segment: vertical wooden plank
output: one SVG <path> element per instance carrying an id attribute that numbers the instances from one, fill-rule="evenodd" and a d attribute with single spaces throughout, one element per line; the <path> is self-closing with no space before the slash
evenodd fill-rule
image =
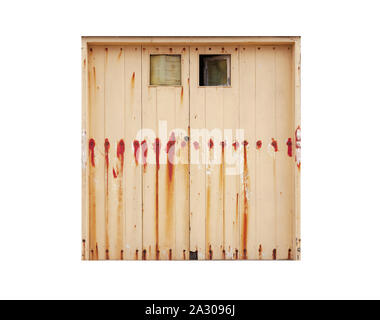
<path id="1" fill-rule="evenodd" d="M 275 176 L 276 178 L 276 170 L 275 161 L 277 152 L 276 143 L 277 142 L 274 122 L 275 116 L 275 88 L 274 51 L 272 46 L 258 46 L 256 52 L 256 124 L 255 122 L 257 139 L 261 140 L 263 144 L 261 152 L 257 152 L 256 165 L 256 197 L 257 225 L 259 244 L 259 259 L 271 259 L 275 258 L 276 233 L 276 205 L 277 207 Z"/>
<path id="2" fill-rule="evenodd" d="M 146 150 L 147 162 L 143 167 L 143 250 L 142 259 L 153 260 L 158 258 L 157 252 L 159 243 L 158 241 L 159 231 L 158 211 L 159 201 L 158 203 L 159 185 L 158 181 L 160 166 L 160 153 L 156 151 L 162 148 L 158 143 L 156 149 L 156 135 L 158 128 L 157 120 L 156 87 L 150 86 L 149 81 L 150 55 L 150 47 L 142 46 L 142 127 L 144 131 L 142 138 L 142 149 Z"/>
<path id="3" fill-rule="evenodd" d="M 142 157 L 141 138 L 137 135 L 141 128 L 141 46 L 128 46 L 123 47 L 124 53 L 124 64 L 125 126 L 125 144 L 127 147 L 125 157 L 125 201 L 124 205 L 125 209 L 125 250 L 124 259 L 131 260 L 138 260 L 142 258 Z"/>
<path id="4" fill-rule="evenodd" d="M 174 130 L 175 129 L 176 99 L 176 90 L 170 87 L 162 86 L 157 86 L 157 121 L 163 123 L 167 126 L 165 131 L 161 131 L 165 134 L 159 136 L 161 147 L 161 152 L 164 157 L 160 165 L 158 189 L 159 191 L 159 212 L 158 216 L 159 226 L 159 259 L 166 260 L 172 260 L 175 249 L 175 197 L 176 193 L 175 186 L 175 164 L 171 162 L 174 158 L 177 147 L 177 141 Z"/>
<path id="5" fill-rule="evenodd" d="M 222 156 L 222 152 L 221 143 L 223 139 L 223 104 L 224 98 L 223 96 L 225 88 L 221 87 L 204 87 L 199 89 L 205 91 L 205 127 L 208 131 L 205 143 L 208 144 L 204 147 L 207 149 L 206 156 L 207 161 L 206 168 L 206 246 L 207 254 L 206 258 L 210 260 L 216 260 L 223 259 L 224 241 L 224 179 L 223 164 L 221 160 Z M 201 47 L 199 53 L 216 54 L 220 54 L 223 48 L 219 46 Z"/>
<path id="6" fill-rule="evenodd" d="M 189 137 L 190 133 L 189 112 L 190 76 L 189 71 L 189 47 L 181 47 L 175 50 L 182 55 L 181 60 L 182 71 L 181 76 L 182 87 L 176 88 L 175 100 L 176 108 L 176 142 L 176 154 L 178 162 L 175 166 L 175 210 L 176 214 L 175 237 L 175 253 L 173 253 L 173 259 L 180 260 L 185 260 L 189 259 L 190 234 L 190 210 L 189 187 L 190 182 L 189 163 L 189 150 L 190 144 Z"/>
<path id="7" fill-rule="evenodd" d="M 256 153 L 261 152 L 261 141 L 256 141 L 256 107 L 255 103 L 256 91 L 256 46 L 243 46 L 240 49 L 240 126 L 244 131 L 244 141 L 240 141 L 240 155 L 243 159 L 242 164 L 242 179 L 240 195 L 240 231 L 241 229 L 240 256 L 241 259 L 258 259 L 259 255 L 258 252 L 260 244 L 257 236 L 258 230 L 257 226 L 256 203 L 256 182 Z"/>
<path id="8" fill-rule="evenodd" d="M 292 259 L 301 260 L 301 236 L 300 211 L 301 207 L 300 202 L 300 187 L 301 149 L 301 51 L 301 38 L 297 38 L 293 48 L 293 91 L 294 113 L 294 120 L 295 144 L 296 149 L 295 152 L 295 173 L 294 177 L 295 181 L 294 196 L 295 201 L 294 222 L 293 220 L 295 238 L 293 241 L 293 246 L 295 253 Z"/>
<path id="9" fill-rule="evenodd" d="M 118 46 L 110 46 L 104 48 L 105 56 L 105 106 L 106 110 L 105 121 L 105 134 L 107 141 L 105 141 L 107 151 L 105 151 L 107 176 L 106 174 L 106 226 L 107 236 L 106 259 L 117 260 L 123 259 L 124 253 L 124 231 L 125 221 L 124 206 L 125 174 L 124 169 L 125 163 L 124 118 L 125 120 L 124 105 L 124 55 L 123 48 Z"/>
<path id="10" fill-rule="evenodd" d="M 104 259 L 105 239 L 104 225 L 105 225 L 105 209 L 104 160 L 103 146 L 104 140 L 104 117 L 105 113 L 104 96 L 104 49 L 99 47 L 89 48 L 89 65 L 88 69 L 89 75 L 89 115 L 88 119 L 89 123 L 88 142 L 89 193 L 89 210 L 90 228 L 89 232 L 90 236 L 90 260 Z"/>
<path id="11" fill-rule="evenodd" d="M 290 46 L 275 46 L 275 73 L 276 80 L 275 87 L 276 93 L 275 97 L 276 111 L 275 115 L 276 117 L 275 122 L 278 144 L 278 151 L 276 155 L 276 182 L 277 200 L 277 231 L 276 258 L 280 260 L 290 259 L 292 255 L 292 223 L 294 208 L 294 164 L 293 149 L 294 145 L 293 124 L 294 114 L 292 104 L 292 54 Z"/>
<path id="12" fill-rule="evenodd" d="M 223 259 L 238 259 L 239 246 L 240 242 L 239 217 L 239 211 L 240 171 L 239 153 L 235 151 L 234 145 L 239 139 L 237 130 L 240 126 L 240 111 L 239 102 L 240 98 L 239 93 L 240 84 L 239 69 L 239 47 L 235 46 L 230 46 L 226 47 L 222 47 L 220 53 L 231 55 L 231 87 L 221 88 L 223 92 L 223 124 L 222 128 L 224 137 L 222 146 L 223 186 L 223 225 L 224 229 L 223 240 Z"/>
<path id="13" fill-rule="evenodd" d="M 188 192 L 189 177 L 187 161 L 188 157 L 188 144 L 182 145 L 188 135 L 189 117 L 189 97 L 188 70 L 189 66 L 188 47 L 147 47 L 143 51 L 143 112 L 143 127 L 150 129 L 157 135 L 150 143 L 155 146 L 154 151 L 156 160 L 153 166 L 149 165 L 144 175 L 144 240 L 146 235 L 150 242 L 144 243 L 144 249 L 149 251 L 147 259 L 160 259 L 164 260 L 181 259 L 188 257 L 189 245 L 189 197 Z M 149 81 L 150 54 L 170 54 L 181 55 L 181 86 L 150 86 Z M 177 161 L 181 159 L 185 161 L 184 165 Z M 154 234 L 154 239 L 150 236 L 147 232 Z M 153 248 L 155 256 L 151 253 Z"/>
<path id="14" fill-rule="evenodd" d="M 206 190 L 206 169 L 204 160 L 202 160 L 205 155 L 207 144 L 203 130 L 206 126 L 205 103 L 205 90 L 198 87 L 199 65 L 199 57 L 198 55 L 200 48 L 193 45 L 190 49 L 190 125 L 191 129 L 190 144 L 190 231 L 190 259 L 197 260 L 195 259 L 204 260 L 206 256 Z"/>
<path id="15" fill-rule="evenodd" d="M 88 162 L 87 159 L 88 151 L 87 153 L 88 147 L 87 135 L 88 129 L 88 93 L 89 95 L 88 86 L 88 51 L 87 42 L 82 37 L 82 57 L 81 61 L 82 71 L 82 137 L 82 260 L 89 260 L 89 209 L 88 202 L 89 204 L 88 183 L 89 179 L 87 167 Z"/>

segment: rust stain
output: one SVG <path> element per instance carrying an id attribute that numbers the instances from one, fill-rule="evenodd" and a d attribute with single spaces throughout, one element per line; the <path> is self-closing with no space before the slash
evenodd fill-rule
<path id="1" fill-rule="evenodd" d="M 105 149 L 105 155 L 106 169 L 105 173 L 106 187 L 106 197 L 105 202 L 106 200 L 105 213 L 105 220 L 106 218 L 105 225 L 105 230 L 106 244 L 106 248 L 109 248 L 109 231 L 108 233 L 109 225 L 109 216 L 108 207 L 109 187 L 109 156 L 110 144 L 108 139 L 105 139 L 104 147 Z"/>
<path id="2" fill-rule="evenodd" d="M 169 249 L 169 260 L 172 260 L 172 249 Z"/>
<path id="3" fill-rule="evenodd" d="M 239 256 L 239 252 L 238 249 L 235 249 L 235 260 L 238 260 Z"/>
<path id="4" fill-rule="evenodd" d="M 141 148 L 143 157 L 142 162 L 144 168 L 144 172 L 146 172 L 147 158 L 148 150 L 147 141 L 145 140 L 144 139 L 141 143 Z"/>
<path id="5" fill-rule="evenodd" d="M 120 48 L 120 51 L 118 55 L 118 59 L 119 61 L 122 55 L 123 51 L 123 50 L 124 49 Z"/>
<path id="6" fill-rule="evenodd" d="M 146 249 L 144 249 L 142 253 L 142 260 L 146 260 Z"/>
<path id="7" fill-rule="evenodd" d="M 156 165 L 155 186 L 155 232 L 156 252 L 156 260 L 159 260 L 159 249 L 158 251 L 159 245 L 159 173 L 160 165 L 159 161 L 160 157 L 160 149 L 161 147 L 159 138 L 156 138 L 154 145 L 154 149 L 156 156 Z"/>
<path id="8" fill-rule="evenodd" d="M 183 250 L 183 260 L 186 260 L 186 250 Z"/>
<path id="9" fill-rule="evenodd" d="M 167 155 L 168 166 L 169 182 L 171 182 L 172 181 L 174 164 L 175 150 L 175 146 L 176 140 L 174 132 L 172 132 L 168 142 L 167 143 L 167 151 L 166 149 Z"/>
<path id="10" fill-rule="evenodd" d="M 237 150 L 239 147 L 239 142 L 235 141 L 232 145 L 235 151 L 237 151 Z"/>
<path id="11" fill-rule="evenodd" d="M 194 148 L 197 150 L 199 150 L 200 146 L 198 142 L 196 140 L 194 143 L 193 141 Z"/>
<path id="12" fill-rule="evenodd" d="M 182 85 L 181 92 L 181 105 L 183 103 L 184 89 Z"/>
<path id="13" fill-rule="evenodd" d="M 91 162 L 90 160 L 92 166 L 95 167 L 95 155 L 94 151 L 95 145 L 95 141 L 94 139 L 90 139 L 89 142 L 89 150 L 90 158 Z"/>
<path id="14" fill-rule="evenodd" d="M 211 151 L 212 148 L 213 150 L 214 144 L 214 143 L 212 139 L 210 139 L 208 145 Z"/>
<path id="15" fill-rule="evenodd" d="M 277 260 L 277 251 L 278 250 L 274 249 L 273 250 L 272 256 L 273 260 Z"/>
<path id="16" fill-rule="evenodd" d="M 249 178 L 248 173 L 248 160 L 247 149 L 248 143 L 246 140 L 243 142 L 244 150 L 244 160 L 243 181 L 244 201 L 243 220 L 242 241 L 243 245 L 242 250 L 243 248 L 243 259 L 247 259 L 247 247 L 248 225 L 248 216 L 249 212 L 248 199 Z"/>
<path id="17" fill-rule="evenodd" d="M 82 259 L 85 259 L 85 255 L 86 241 L 84 238 L 82 241 Z"/>
<path id="18" fill-rule="evenodd" d="M 133 72 L 131 80 L 131 85 L 133 89 L 135 86 L 135 72 Z"/>
<path id="19" fill-rule="evenodd" d="M 104 147 L 105 149 L 105 158 L 107 171 L 108 171 L 109 165 L 109 156 L 110 144 L 108 139 L 105 139 Z"/>
<path id="20" fill-rule="evenodd" d="M 239 210 L 239 193 L 236 193 L 236 213 L 235 222 L 236 220 L 235 224 L 236 223 L 238 222 Z"/>
<path id="21" fill-rule="evenodd" d="M 209 245 L 209 260 L 212 260 L 213 258 L 213 254 L 212 247 L 213 246 Z"/>
<path id="22" fill-rule="evenodd" d="M 176 139 L 175 134 L 176 133 L 172 132 L 168 141 L 166 150 L 167 154 L 167 174 L 168 176 L 166 188 L 167 188 L 166 197 L 166 236 L 170 242 L 172 232 L 173 218 L 173 199 L 175 198 L 174 191 L 173 174 L 174 176 L 175 149 Z"/>
<path id="23" fill-rule="evenodd" d="M 288 152 L 287 152 L 289 157 L 292 157 L 292 139 L 290 138 L 288 138 L 287 144 L 288 148 Z"/>
<path id="24" fill-rule="evenodd" d="M 259 247 L 259 251 L 258 249 L 259 255 L 259 260 L 263 259 L 262 258 L 263 251 L 262 246 L 260 243 Z"/>
<path id="25" fill-rule="evenodd" d="M 133 144 L 134 150 L 134 156 L 136 167 L 139 163 L 139 156 L 140 148 L 140 144 L 138 140 L 134 140 Z"/>
<path id="26" fill-rule="evenodd" d="M 120 255 L 120 260 L 124 260 L 124 252 L 125 251 L 121 250 Z"/>
<path id="27" fill-rule="evenodd" d="M 90 228 L 90 235 L 89 244 L 91 251 L 91 259 L 94 260 L 94 251 L 93 249 L 96 242 L 96 223 L 97 225 L 96 216 L 96 200 L 95 177 L 95 168 L 94 170 L 95 164 L 94 153 L 95 143 L 94 139 L 89 139 L 89 160 L 91 164 L 89 168 L 89 206 Z"/>
<path id="28" fill-rule="evenodd" d="M 83 64 L 85 68 L 86 66 L 86 59 L 84 59 Z"/>
<path id="29" fill-rule="evenodd" d="M 114 168 L 113 169 L 113 176 L 115 179 L 119 176 L 118 175 Z"/>
<path id="30" fill-rule="evenodd" d="M 99 258 L 98 245 L 96 242 L 96 249 L 95 253 L 96 251 L 95 255 L 95 259 L 98 260 L 99 260 Z"/>
<path id="31" fill-rule="evenodd" d="M 120 166 L 121 172 L 123 172 L 124 162 L 125 145 L 123 140 L 121 139 L 118 144 L 117 149 L 117 158 L 118 158 L 120 162 Z"/>
<path id="32" fill-rule="evenodd" d="M 223 248 L 222 255 L 222 259 L 225 260 L 226 258 L 226 253 L 224 249 Z"/>
<path id="33" fill-rule="evenodd" d="M 136 250 L 135 253 L 135 260 L 139 260 L 138 259 L 139 250 Z"/>
<path id="34" fill-rule="evenodd" d="M 290 248 L 288 251 L 288 260 L 292 260 L 292 251 Z"/>
<path id="35" fill-rule="evenodd" d="M 118 196 L 117 219 L 117 245 L 120 250 L 123 246 L 122 242 L 123 236 L 123 216 L 124 212 L 123 207 L 123 181 L 124 171 L 123 173 L 124 164 L 125 144 L 123 140 L 124 139 L 121 139 L 118 144 L 117 149 L 117 159 L 118 157 L 120 172 L 118 169 L 118 175 L 121 174 L 121 177 L 118 182 Z"/>
<path id="36" fill-rule="evenodd" d="M 296 164 L 298 168 L 298 170 L 300 170 L 301 164 L 301 130 L 300 126 L 298 126 L 295 132 L 295 141 L 296 153 L 295 158 Z"/>
<path id="37" fill-rule="evenodd" d="M 273 137 L 272 140 L 271 144 L 274 149 L 275 152 L 278 152 L 278 143 L 277 142 Z"/>
<path id="38" fill-rule="evenodd" d="M 106 250 L 106 260 L 110 260 L 109 254 L 109 250 L 107 248 Z"/>
<path id="39" fill-rule="evenodd" d="M 262 141 L 260 140 L 259 139 L 256 143 L 256 149 L 259 150 L 261 149 L 262 145 Z"/>

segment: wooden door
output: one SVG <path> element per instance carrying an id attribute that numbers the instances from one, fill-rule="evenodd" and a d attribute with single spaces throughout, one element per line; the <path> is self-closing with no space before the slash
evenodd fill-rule
<path id="1" fill-rule="evenodd" d="M 248 46 L 191 46 L 190 51 L 190 124 L 195 133 L 191 137 L 190 218 L 190 244 L 191 256 L 198 259 L 293 259 L 294 187 L 294 114 L 292 98 L 292 49 L 288 46 Z M 200 55 L 229 55 L 231 60 L 230 73 L 230 86 L 200 86 L 199 71 Z M 205 132 L 202 136 L 197 129 L 206 128 Z M 193 162 L 199 159 L 207 160 L 203 163 Z M 218 157 L 222 161 L 212 162 Z"/>
<path id="2" fill-rule="evenodd" d="M 287 45 L 266 46 L 254 45 L 164 45 L 97 45 L 88 47 L 86 67 L 87 89 L 87 119 L 84 134 L 86 149 L 84 168 L 85 177 L 83 245 L 83 258 L 93 260 L 168 260 L 295 259 L 297 247 L 296 215 L 299 161 L 300 135 L 295 122 L 294 67 L 294 47 Z M 215 75 L 202 70 L 206 55 L 210 65 L 224 61 L 223 85 L 215 85 Z M 164 63 L 170 75 L 165 78 L 159 64 Z"/>

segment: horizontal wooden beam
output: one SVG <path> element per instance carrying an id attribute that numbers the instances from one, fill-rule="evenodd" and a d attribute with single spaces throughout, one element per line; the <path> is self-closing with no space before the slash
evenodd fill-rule
<path id="1" fill-rule="evenodd" d="M 294 44 L 299 40 L 300 36 L 285 36 L 271 37 L 263 36 L 241 37 L 237 36 L 227 37 L 164 37 L 140 37 L 136 36 L 128 37 L 88 36 L 82 36 L 82 42 L 88 45 L 121 45 L 130 44 L 163 45 L 167 44 L 170 45 L 177 44 L 198 45 L 211 44 L 215 45 L 220 44 L 244 44 L 242 43 L 251 44 L 273 45 L 286 44 Z"/>

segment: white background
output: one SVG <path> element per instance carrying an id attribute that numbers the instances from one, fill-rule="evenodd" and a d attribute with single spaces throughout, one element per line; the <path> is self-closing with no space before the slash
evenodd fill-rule
<path id="1" fill-rule="evenodd" d="M 380 36 L 378 1 L 221 1 L 99 1 L 33 1 L 2 1 L 0 8 L 0 298 L 162 298 L 190 299 L 341 298 L 380 298 L 380 160 Z M 81 39 L 83 35 L 302 35 L 302 238 L 303 260 L 299 262 L 147 262 L 91 263 L 81 262 Z"/>

